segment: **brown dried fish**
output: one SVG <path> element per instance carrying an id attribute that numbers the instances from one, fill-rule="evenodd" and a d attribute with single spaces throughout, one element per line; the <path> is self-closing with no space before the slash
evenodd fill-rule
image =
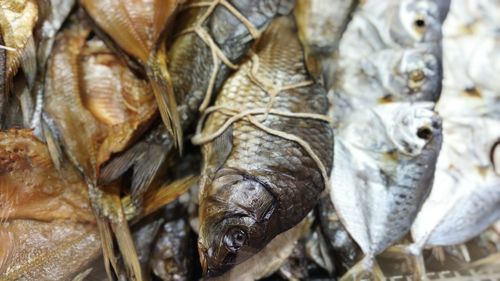
<path id="1" fill-rule="evenodd" d="M 167 57 L 164 40 L 167 27 L 172 20 L 177 6 L 184 0 L 144 0 L 140 1 L 134 0 L 80 0 L 81 5 L 99 28 L 96 32 L 110 44 L 113 49 L 124 55 L 131 56 L 126 60 L 132 65 L 136 65 L 133 60 L 137 61 L 140 67 L 133 67 L 138 69 L 148 77 L 157 101 L 161 116 L 166 128 L 173 137 L 174 143 L 181 148 L 182 144 L 182 129 L 177 110 L 177 105 L 170 76 L 167 70 Z"/>
<path id="2" fill-rule="evenodd" d="M 217 93 L 222 84 L 230 73 L 231 69 L 226 63 L 237 64 L 247 52 L 254 41 L 254 37 L 260 36 L 259 30 L 265 29 L 270 22 L 276 15 L 289 13 L 292 7 L 293 0 L 227 0 L 223 4 L 213 0 L 208 2 L 195 0 L 187 3 L 186 9 L 179 14 L 175 27 L 176 36 L 168 51 L 169 70 L 171 74 L 183 130 L 190 128 L 197 116 L 199 107 L 204 110 L 211 100 L 212 93 Z M 101 173 L 101 181 L 105 183 L 112 182 L 130 169 L 133 169 L 131 188 L 136 205 L 140 205 L 141 198 L 154 183 L 164 176 L 169 164 L 167 159 L 171 159 L 175 140 L 168 133 L 163 124 L 154 128 L 139 142 L 124 153 L 111 160 L 103 169 Z M 242 21 L 242 17 L 246 18 L 254 27 L 257 34 L 253 34 Z M 228 7 L 234 7 L 241 15 L 237 17 Z M 197 33 L 209 35 L 212 39 L 202 38 Z M 226 57 L 230 62 L 223 62 L 219 57 Z M 193 31 L 197 27 L 198 33 L 185 31 Z M 220 48 L 220 55 L 215 51 Z M 210 45 L 213 40 L 215 45 Z"/>
<path id="3" fill-rule="evenodd" d="M 202 133 L 195 136 L 193 142 L 203 144 L 204 164 L 200 186 L 200 227 L 199 248 L 202 264 L 208 276 L 218 275 L 249 258 L 263 248 L 277 235 L 289 229 L 301 221 L 314 206 L 325 185 L 325 181 L 332 164 L 333 134 L 325 114 L 329 106 L 325 91 L 321 86 L 310 81 L 303 60 L 302 48 L 294 30 L 293 19 L 283 17 L 273 21 L 255 48 L 256 54 L 247 62 L 226 82 L 214 106 L 206 110 L 208 117 Z"/>

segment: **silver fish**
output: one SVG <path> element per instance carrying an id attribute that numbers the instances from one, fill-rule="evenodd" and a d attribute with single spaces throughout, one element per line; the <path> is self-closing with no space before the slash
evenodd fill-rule
<path id="1" fill-rule="evenodd" d="M 368 1 L 359 5 L 340 42 L 338 58 L 336 62 L 332 90 L 335 118 L 339 120 L 350 112 L 367 106 L 394 101 L 437 101 L 441 90 L 442 69 L 441 60 L 441 54 L 442 24 L 448 11 L 449 1 L 414 0 L 403 1 Z"/>
<path id="2" fill-rule="evenodd" d="M 412 227 L 412 233 L 415 243 L 410 249 L 416 254 L 420 253 L 424 246 L 442 246 L 462 243 L 478 235 L 494 222 L 500 219 L 500 120 L 481 118 L 459 117 L 444 120 L 444 143 L 437 165 L 433 189 L 417 217 Z"/>
<path id="3" fill-rule="evenodd" d="M 340 217 L 346 228 L 365 254 L 364 265 L 367 270 L 371 268 L 374 257 L 398 240 L 407 232 L 431 188 L 436 162 L 442 141 L 441 118 L 431 110 L 433 103 L 392 103 L 358 111 L 347 117 L 336 131 L 334 153 L 334 167 L 331 178 L 331 198 Z"/>

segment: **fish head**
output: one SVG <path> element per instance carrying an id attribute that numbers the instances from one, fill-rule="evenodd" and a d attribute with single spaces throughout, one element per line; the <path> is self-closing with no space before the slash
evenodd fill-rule
<path id="1" fill-rule="evenodd" d="M 275 219 L 273 215 L 276 203 L 274 196 L 266 189 L 265 185 L 257 180 L 237 171 L 232 170 L 221 173 L 210 183 L 210 187 L 205 186 L 210 191 L 206 198 L 200 201 L 200 225 L 198 245 L 202 267 L 206 276 L 218 276 L 257 253 L 277 234 L 273 230 L 277 230 L 277 227 L 271 227 Z"/>
<path id="2" fill-rule="evenodd" d="M 437 57 L 428 51 L 415 49 L 413 50 L 405 51 L 399 63 L 399 73 L 404 77 L 404 81 L 406 81 L 406 87 L 412 95 L 413 100 L 417 100 L 436 101 L 439 96 L 441 85 L 442 74 L 440 65 Z"/>
<path id="3" fill-rule="evenodd" d="M 401 3 L 399 11 L 399 15 L 398 19 L 405 35 L 410 37 L 413 42 L 437 42 L 442 36 L 441 29 L 442 23 L 449 8 L 449 1 L 417 0 L 406 0 Z M 448 2 L 447 6 L 445 2 Z"/>
<path id="4" fill-rule="evenodd" d="M 413 104 L 407 103 L 396 103 L 388 110 L 393 110 L 392 114 L 385 114 L 389 119 L 385 122 L 391 139 L 394 144 L 399 151 L 404 154 L 412 157 L 420 155 L 429 143 L 435 143 L 436 147 L 432 146 L 431 149 L 436 149 L 436 153 L 438 152 L 441 144 L 442 134 L 442 119 L 433 109 L 435 103 L 429 102 L 418 102 Z"/>

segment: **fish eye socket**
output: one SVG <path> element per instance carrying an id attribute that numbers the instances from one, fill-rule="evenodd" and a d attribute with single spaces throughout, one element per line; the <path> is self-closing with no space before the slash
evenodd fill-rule
<path id="1" fill-rule="evenodd" d="M 418 137 L 424 140 L 430 140 L 432 137 L 432 133 L 431 129 L 425 127 L 423 128 L 418 129 L 417 134 Z"/>
<path id="2" fill-rule="evenodd" d="M 224 238 L 224 243 L 228 249 L 229 251 L 234 252 L 238 251 L 246 242 L 247 240 L 247 235 L 244 230 L 243 230 L 239 228 L 231 228 L 226 234 Z"/>
<path id="3" fill-rule="evenodd" d="M 414 24 L 417 28 L 421 29 L 425 28 L 426 24 L 425 20 L 421 18 L 417 18 L 414 22 Z"/>

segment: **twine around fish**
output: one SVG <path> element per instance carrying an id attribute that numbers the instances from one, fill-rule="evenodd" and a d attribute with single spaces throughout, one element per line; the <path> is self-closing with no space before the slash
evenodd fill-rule
<path id="1" fill-rule="evenodd" d="M 208 2 L 205 1 L 186 5 L 183 9 L 194 8 L 199 8 L 208 7 L 195 26 L 184 30 L 177 34 L 176 36 L 180 36 L 189 33 L 193 32 L 199 36 L 202 41 L 209 46 L 212 53 L 213 67 L 206 93 L 204 99 L 199 107 L 199 111 L 202 112 L 206 110 L 211 100 L 216 79 L 220 67 L 219 65 L 221 61 L 230 68 L 234 70 L 238 69 L 238 65 L 232 63 L 218 46 L 208 32 L 203 28 L 203 24 L 212 13 L 218 5 L 222 5 L 243 23 L 248 30 L 253 38 L 256 39 L 260 37 L 261 32 L 242 14 L 231 4 L 226 0 L 215 0 Z"/>
<path id="2" fill-rule="evenodd" d="M 315 162 L 319 169 L 324 181 L 326 187 L 329 183 L 329 177 L 326 168 L 318 156 L 312 149 L 308 142 L 295 135 L 267 127 L 262 122 L 266 120 L 269 115 L 283 116 L 290 118 L 297 118 L 312 119 L 332 123 L 332 119 L 328 115 L 304 112 L 292 112 L 277 110 L 272 108 L 278 94 L 286 90 L 310 86 L 314 84 L 313 80 L 308 80 L 289 85 L 279 86 L 258 75 L 259 63 L 259 58 L 256 54 L 252 54 L 251 59 L 251 67 L 247 74 L 250 80 L 270 96 L 270 100 L 264 109 L 258 109 L 240 110 L 220 105 L 211 106 L 204 111 L 200 118 L 194 135 L 191 140 L 194 145 L 201 145 L 211 142 L 224 133 L 225 130 L 234 123 L 241 120 L 247 121 L 256 127 L 267 133 L 299 144 Z M 206 135 L 202 133 L 202 128 L 205 121 L 210 113 L 217 112 L 229 116 L 229 117 L 217 131 Z M 257 120 L 256 115 L 263 115 L 262 121 Z"/>

